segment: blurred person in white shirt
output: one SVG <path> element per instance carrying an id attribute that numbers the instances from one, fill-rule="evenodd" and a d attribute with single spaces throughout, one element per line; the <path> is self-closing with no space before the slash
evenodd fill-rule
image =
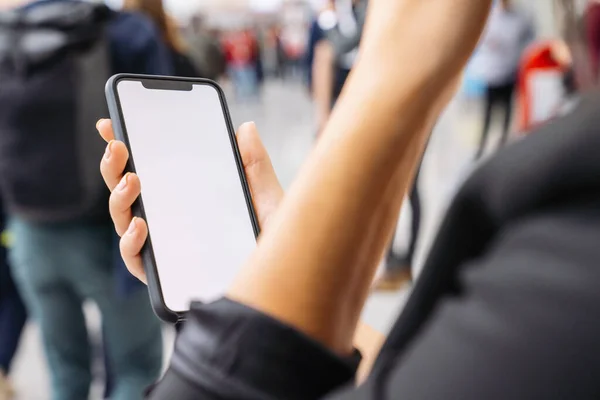
<path id="1" fill-rule="evenodd" d="M 490 130 L 493 112 L 497 108 L 504 112 L 503 131 L 500 146 L 504 145 L 508 138 L 512 118 L 513 100 L 520 60 L 523 52 L 534 36 L 534 27 L 528 16 L 514 5 L 511 0 L 500 0 L 491 14 L 473 66 L 473 74 L 486 86 L 485 97 L 484 123 L 478 150 L 475 159 L 481 158 L 485 151 Z"/>

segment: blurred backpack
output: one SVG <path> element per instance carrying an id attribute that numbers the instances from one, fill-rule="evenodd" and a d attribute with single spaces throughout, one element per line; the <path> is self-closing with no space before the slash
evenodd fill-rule
<path id="1" fill-rule="evenodd" d="M 104 86 L 111 73 L 110 51 L 105 29 L 114 13 L 105 6 L 87 3 L 67 1 L 42 3 L 15 11 L 0 13 L 0 191 L 8 212 L 34 222 L 61 222 L 84 219 L 108 218 L 108 192 L 99 173 L 99 165 L 105 145 L 95 130 L 96 120 L 108 115 L 104 94 Z"/>

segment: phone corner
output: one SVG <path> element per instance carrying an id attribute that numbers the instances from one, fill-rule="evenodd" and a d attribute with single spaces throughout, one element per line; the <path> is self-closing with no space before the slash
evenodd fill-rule
<path id="1" fill-rule="evenodd" d="M 124 77 L 124 74 L 115 74 L 110 77 L 107 81 L 105 85 L 105 93 L 108 95 L 113 93 L 116 88 L 116 85 L 118 81 Z"/>
<path id="2" fill-rule="evenodd" d="M 145 267 L 148 283 L 148 289 L 151 307 L 155 315 L 163 322 L 171 324 L 175 324 L 182 319 L 182 316 L 168 307 L 162 293 L 162 289 L 156 268 L 153 262 L 150 261 L 150 257 L 148 253 L 148 248 L 143 252 L 144 266 L 151 265 L 151 268 Z"/>

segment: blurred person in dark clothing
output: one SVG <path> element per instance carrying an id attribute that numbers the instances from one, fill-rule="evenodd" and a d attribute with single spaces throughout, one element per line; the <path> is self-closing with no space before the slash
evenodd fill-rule
<path id="1" fill-rule="evenodd" d="M 514 91 L 516 87 L 519 65 L 523 51 L 534 36 L 533 23 L 513 4 L 512 0 L 500 0 L 492 12 L 476 58 L 477 75 L 486 84 L 485 99 L 484 121 L 479 146 L 475 157 L 476 161 L 481 158 L 485 151 L 490 130 L 493 113 L 495 109 L 500 109 L 504 113 L 503 132 L 500 142 L 500 146 L 504 145 L 508 138 L 512 119 Z"/>
<path id="2" fill-rule="evenodd" d="M 324 32 L 319 23 L 318 15 L 311 23 L 308 40 L 305 62 L 306 63 L 305 68 L 307 75 L 307 83 L 309 90 L 312 95 L 313 89 L 313 67 L 315 60 L 315 55 L 317 47 L 325 38 L 324 36 Z"/>
<path id="3" fill-rule="evenodd" d="M 8 379 L 13 359 L 17 350 L 23 329 L 27 319 L 27 312 L 24 304 L 12 278 L 7 259 L 7 246 L 9 245 L 8 236 L 4 231 L 5 225 L 4 216 L 0 221 L 0 232 L 2 232 L 2 242 L 0 248 L 0 400 L 10 400 L 15 393 Z"/>
<path id="4" fill-rule="evenodd" d="M 166 14 L 162 0 L 125 0 L 124 9 L 131 11 L 137 11 L 149 17 L 157 27 L 161 35 L 169 50 L 173 65 L 173 72 L 175 76 L 188 77 L 205 77 L 192 61 L 188 53 L 189 48 L 187 44 L 184 40 L 175 22 Z"/>
<path id="5" fill-rule="evenodd" d="M 225 58 L 218 38 L 207 29 L 204 19 L 199 15 L 194 15 L 191 20 L 189 28 L 186 37 L 188 45 L 188 52 L 190 57 L 195 64 L 197 69 L 204 78 L 216 80 L 222 76 L 225 72 L 226 68 Z"/>
<path id="6" fill-rule="evenodd" d="M 253 123 L 242 125 L 237 138 L 263 233 L 257 247 L 224 298 L 211 304 L 193 303 L 168 371 L 150 395 L 150 399 L 403 399 L 595 399 L 600 388 L 600 320 L 599 316 L 600 202 L 600 97 L 597 91 L 586 96 L 575 111 L 500 152 L 480 167 L 459 191 L 443 223 L 422 274 L 385 344 L 371 338 L 363 343 L 357 325 L 369 291 L 370 280 L 394 228 L 393 222 L 435 121 L 456 90 L 461 73 L 482 32 L 492 1 L 460 0 L 434 2 L 415 0 L 372 1 L 361 55 L 322 138 L 288 194 L 284 195 Z M 128 177 L 138 183 L 126 193 L 113 196 L 120 206 L 112 216 L 123 232 L 121 252 L 133 274 L 145 279 L 140 251 L 148 235 L 146 222 L 132 217 L 130 206 L 140 194 L 138 177 Z M 127 157 L 124 143 L 113 143 L 123 157 L 102 160 L 102 170 L 111 189 L 122 180 Z M 365 381 L 357 387 L 354 376 L 361 359 L 356 347 L 367 357 L 380 353 Z M 106 141 L 114 138 L 109 120 L 97 125 Z M 394 62 L 407 59 L 419 59 L 419 64 Z"/>
<path id="7" fill-rule="evenodd" d="M 12 275 L 32 316 L 39 325 L 50 372 L 53 400 L 87 400 L 92 377 L 90 346 L 82 304 L 87 300 L 95 301 L 101 312 L 108 368 L 113 386 L 111 398 L 117 400 L 132 400 L 142 397 L 143 388 L 159 376 L 162 363 L 162 337 L 160 323 L 152 313 L 147 294 L 128 276 L 118 252 L 118 238 L 110 221 L 102 179 L 96 172 L 93 158 L 103 153 L 102 145 L 90 139 L 89 128 L 97 116 L 107 114 L 103 88 L 109 75 L 120 72 L 168 75 L 172 73 L 170 57 L 156 28 L 145 16 L 135 13 L 116 13 L 102 5 L 70 0 L 48 0 L 30 2 L 0 14 L 0 185 L 13 241 L 9 253 Z M 74 148 L 77 156 L 68 156 Z"/>
<path id="8" fill-rule="evenodd" d="M 265 82 L 266 76 L 264 63 L 263 56 L 263 50 L 262 46 L 260 42 L 257 43 L 256 52 L 257 50 L 256 59 L 256 70 L 257 78 L 259 86 L 260 91 Z"/>
<path id="9" fill-rule="evenodd" d="M 282 35 L 282 31 L 281 27 L 277 27 L 275 32 L 276 44 L 277 68 L 279 77 L 282 79 L 286 79 L 286 69 L 287 57 L 281 35 Z"/>
<path id="10" fill-rule="evenodd" d="M 357 56 L 366 13 L 367 0 L 337 0 L 332 2 L 319 14 L 317 22 L 318 26 L 313 30 L 314 52 L 312 67 L 312 91 L 317 110 L 318 129 L 321 130 L 327 122 L 332 109 L 336 102 L 348 77 Z"/>
<path id="11" fill-rule="evenodd" d="M 252 38 L 253 46 L 253 52 L 252 57 L 256 75 L 257 77 L 258 90 L 260 91 L 265 79 L 265 74 L 263 60 L 263 42 L 261 38 L 261 31 L 256 27 L 252 29 L 246 29 L 246 35 Z"/>

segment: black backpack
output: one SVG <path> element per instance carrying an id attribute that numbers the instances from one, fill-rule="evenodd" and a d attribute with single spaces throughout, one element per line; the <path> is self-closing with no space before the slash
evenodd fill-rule
<path id="1" fill-rule="evenodd" d="M 114 13 L 105 6 L 69 1 L 43 3 L 27 8 L 0 14 L 0 191 L 8 212 L 33 222 L 65 222 L 83 219 L 108 218 L 108 192 L 99 173 L 99 165 L 105 146 L 95 130 L 96 120 L 108 115 L 104 94 L 104 84 L 111 74 L 110 50 L 105 30 Z"/>

